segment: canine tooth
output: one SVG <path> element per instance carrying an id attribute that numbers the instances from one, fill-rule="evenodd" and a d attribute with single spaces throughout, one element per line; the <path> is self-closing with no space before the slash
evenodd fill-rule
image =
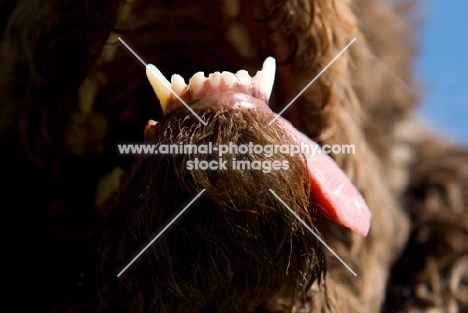
<path id="1" fill-rule="evenodd" d="M 187 85 L 185 82 L 184 78 L 177 74 L 175 74 L 171 77 L 171 81 L 172 85 L 171 86 L 173 91 L 179 96 L 180 96 L 183 91 L 187 86 Z"/>
<path id="2" fill-rule="evenodd" d="M 203 85 L 206 80 L 205 75 L 204 77 L 204 72 L 198 72 L 192 76 L 189 81 L 189 84 L 193 93 L 197 93 L 202 89 Z"/>
<path id="3" fill-rule="evenodd" d="M 146 67 L 146 71 L 147 77 L 149 81 L 152 86 L 154 91 L 160 102 L 162 110 L 165 114 L 167 107 L 168 101 L 171 95 L 171 84 L 155 66 L 149 63 Z"/>
<path id="4" fill-rule="evenodd" d="M 247 71 L 243 70 L 239 70 L 235 75 L 239 81 L 242 85 L 250 85 L 251 83 L 252 78 L 250 76 Z"/>
<path id="5" fill-rule="evenodd" d="M 232 86 L 237 80 L 236 76 L 232 73 L 231 72 L 223 71 L 221 74 L 223 79 L 225 83 L 228 87 Z"/>
<path id="6" fill-rule="evenodd" d="M 263 64 L 262 71 L 266 73 L 268 76 L 273 78 L 272 81 L 273 83 L 276 70 L 276 63 L 274 58 L 272 57 L 267 57 L 264 62 Z"/>
<path id="7" fill-rule="evenodd" d="M 270 98 L 272 90 L 275 77 L 276 67 L 275 59 L 271 57 L 267 57 L 263 64 L 262 70 L 257 72 L 257 73 L 253 78 L 264 91 L 265 92 L 268 99 Z"/>
<path id="8" fill-rule="evenodd" d="M 216 72 L 209 75 L 208 80 L 209 80 L 212 87 L 216 87 L 220 84 L 221 80 L 221 74 L 220 72 Z"/>

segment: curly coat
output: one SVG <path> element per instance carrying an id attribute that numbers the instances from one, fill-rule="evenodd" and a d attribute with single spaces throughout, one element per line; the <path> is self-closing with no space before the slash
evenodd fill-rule
<path id="1" fill-rule="evenodd" d="M 10 268 L 19 269 L 17 259 L 29 261 L 7 280 L 13 292 L 31 295 L 31 302 L 16 304 L 17 308 L 57 312 L 101 311 L 109 307 L 114 311 L 137 311 L 155 303 L 161 307 L 175 301 L 146 300 L 147 289 L 135 287 L 136 293 L 121 298 L 122 303 L 108 300 L 114 284 L 118 295 L 120 281 L 105 281 L 102 290 L 95 290 L 96 279 L 116 266 L 94 273 L 95 264 L 113 262 L 107 247 L 103 252 L 94 245 L 109 223 L 112 230 L 123 222 L 119 213 L 137 194 L 127 189 L 123 200 L 121 193 L 111 187 L 117 175 L 124 190 L 135 159 L 119 156 L 114 149 L 118 143 L 140 141 L 148 117 L 158 120 L 164 118 L 140 66 L 115 37 L 128 34 L 129 42 L 147 62 L 161 64 L 162 73 L 177 72 L 186 77 L 201 69 L 210 72 L 218 70 L 258 69 L 265 55 L 275 55 L 280 65 L 276 84 L 277 92 L 270 105 L 277 112 L 355 37 L 358 40 L 284 114 L 295 126 L 320 144 L 354 143 L 357 154 L 332 156 L 364 196 L 373 214 L 371 231 L 365 239 L 325 219 L 321 225 L 323 238 L 359 275 L 354 277 L 325 250 L 326 270 L 322 279 L 300 296 L 291 289 L 289 298 L 280 288 L 269 286 L 267 293 L 255 294 L 255 309 L 244 295 L 251 290 L 234 289 L 225 303 L 207 295 L 197 306 L 225 308 L 237 301 L 237 310 L 274 312 L 464 312 L 468 303 L 466 294 L 467 221 L 467 152 L 428 132 L 416 132 L 418 126 L 410 114 L 418 102 L 418 89 L 410 67 L 415 53 L 414 27 L 411 23 L 413 4 L 386 2 L 382 0 L 259 0 L 236 23 L 254 23 L 259 31 L 251 33 L 256 44 L 251 52 L 236 53 L 236 44 L 223 37 L 231 22 L 221 18 L 208 21 L 193 16 L 183 39 L 175 36 L 186 16 L 164 17 L 182 7 L 220 17 L 220 0 L 208 3 L 181 1 L 176 4 L 167 1 L 0 1 L 1 14 L 9 18 L 3 29 L 0 57 L 0 152 L 2 176 L 8 184 L 4 188 L 5 229 L 12 229 L 16 240 L 5 241 L 4 250 L 15 256 L 8 265 Z M 198 36 L 194 29 L 219 29 L 214 34 L 208 31 L 198 42 L 188 40 Z M 132 286 L 151 284 L 144 276 L 129 283 Z M 277 279 L 276 273 L 270 266 L 264 270 Z M 320 275 L 310 275 L 307 287 Z M 220 40 L 214 48 L 206 48 L 214 40 Z"/>

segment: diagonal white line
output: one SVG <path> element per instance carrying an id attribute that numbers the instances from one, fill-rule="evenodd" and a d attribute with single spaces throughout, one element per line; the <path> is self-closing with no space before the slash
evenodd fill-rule
<path id="1" fill-rule="evenodd" d="M 206 126 L 208 124 L 192 110 L 188 104 L 179 97 L 179 95 L 172 90 L 171 86 L 168 86 L 166 82 L 165 82 L 151 67 L 150 70 L 170 92 L 180 101 L 184 104 L 186 108 L 190 110 L 192 114 L 196 116 L 200 121 L 202 123 Z M 142 60 L 134 51 L 134 50 L 129 47 L 119 36 L 118 40 L 122 42 L 125 46 L 141 63 L 145 65 L 146 68 L 147 64 L 147 63 Z"/>
<path id="2" fill-rule="evenodd" d="M 133 49 L 128 46 L 119 36 L 118 39 L 134 56 L 144 65 L 147 66 L 147 63 L 142 60 L 139 56 L 139 55 L 136 54 Z"/>
<path id="3" fill-rule="evenodd" d="M 118 277 L 119 277 L 137 260 L 154 242 L 172 225 L 195 201 L 195 200 L 201 196 L 201 194 L 207 189 L 203 189 L 181 212 L 173 219 L 169 223 L 162 231 L 158 233 L 156 237 L 135 257 L 117 276 Z"/>
<path id="4" fill-rule="evenodd" d="M 268 123 L 269 126 L 281 115 L 302 95 L 305 91 L 307 89 L 328 69 L 356 40 L 356 38 L 352 38 L 354 39 L 344 48 L 341 51 L 335 58 L 331 60 L 327 66 L 326 65 L 311 82 L 309 82 L 307 86 L 303 88 L 303 90 L 293 99 L 289 102 L 289 104 L 284 107 L 282 111 L 277 114 L 273 120 Z"/>
<path id="5" fill-rule="evenodd" d="M 357 275 L 340 257 L 327 245 L 323 239 L 319 236 L 290 208 L 272 189 L 268 189 L 288 210 L 306 227 L 326 248 L 342 263 L 354 276 L 358 276 Z"/>

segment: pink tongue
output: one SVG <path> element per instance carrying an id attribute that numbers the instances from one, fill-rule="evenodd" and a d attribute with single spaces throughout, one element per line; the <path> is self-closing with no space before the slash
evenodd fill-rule
<path id="1" fill-rule="evenodd" d="M 311 186 L 311 193 L 315 196 L 314 200 L 317 201 L 319 211 L 331 219 L 348 228 L 364 238 L 367 235 L 370 227 L 371 214 L 362 196 L 351 182 L 346 175 L 327 154 L 322 153 L 321 148 L 313 141 L 293 127 L 288 121 L 280 118 L 284 128 L 290 131 L 292 135 L 296 137 L 299 145 L 307 145 L 310 147 L 317 147 L 316 150 L 309 149 L 309 153 L 306 154 Z"/>

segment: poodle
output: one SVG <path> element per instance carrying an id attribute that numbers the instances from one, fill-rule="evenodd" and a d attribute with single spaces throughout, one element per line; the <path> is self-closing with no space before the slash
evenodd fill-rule
<path id="1" fill-rule="evenodd" d="M 412 117 L 419 98 L 418 85 L 411 68 L 416 49 L 413 15 L 418 6 L 411 1 L 357 0 L 287 0 L 133 1 L 5 0 L 0 1 L 2 20 L 0 71 L 1 119 L 0 128 L 4 221 L 8 292 L 28 297 L 28 301 L 14 303 L 15 309 L 54 312 L 464 312 L 468 308 L 467 284 L 468 226 L 468 151 L 427 130 Z M 356 153 L 329 153 L 322 168 L 305 154 L 276 154 L 274 159 L 287 167 L 265 173 L 261 170 L 231 170 L 236 161 L 265 163 L 267 157 L 253 153 L 226 155 L 228 171 L 187 170 L 188 161 L 217 161 L 218 154 L 122 155 L 117 146 L 144 142 L 154 145 L 223 143 L 296 144 L 304 141 L 322 148 L 353 144 Z M 188 87 L 179 82 L 201 71 L 207 73 L 244 71 L 254 74 L 271 55 L 277 62 L 272 91 L 263 83 L 237 84 L 232 92 L 197 89 L 196 79 Z M 340 212 L 357 208 L 335 200 L 318 177 L 334 181 L 336 176 L 353 196 L 367 204 L 360 210 L 371 225 L 345 220 Z M 121 275 L 117 274 L 194 198 L 192 206 Z M 172 76 L 182 90 L 175 99 L 154 80 Z M 148 73 L 119 37 L 146 62 L 157 65 L 157 73 Z M 231 87 L 229 74 L 223 74 L 222 84 Z"/>

